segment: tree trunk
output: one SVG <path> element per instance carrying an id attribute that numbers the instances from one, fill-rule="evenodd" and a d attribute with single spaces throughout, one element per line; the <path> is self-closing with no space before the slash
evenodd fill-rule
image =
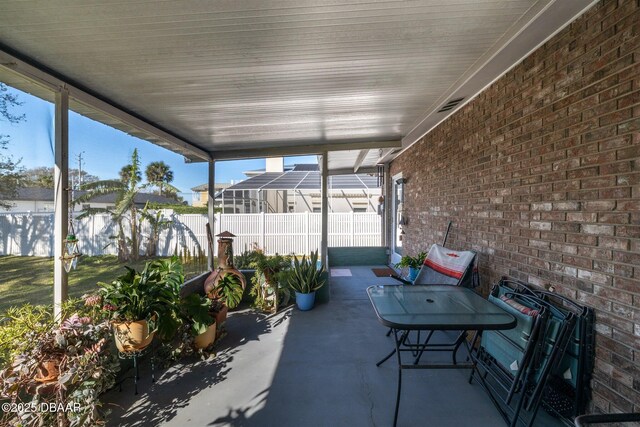
<path id="1" fill-rule="evenodd" d="M 125 236 L 124 231 L 121 220 L 119 220 L 118 223 L 117 251 L 118 257 L 118 262 L 125 262 L 129 260 L 129 255 Z"/>
<path id="2" fill-rule="evenodd" d="M 138 233 L 137 212 L 134 204 L 131 209 L 131 260 L 136 262 L 139 258 Z"/>

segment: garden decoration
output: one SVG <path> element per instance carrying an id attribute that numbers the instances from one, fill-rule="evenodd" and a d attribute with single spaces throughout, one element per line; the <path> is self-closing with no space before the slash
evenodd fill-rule
<path id="1" fill-rule="evenodd" d="M 243 291 L 246 285 L 245 277 L 239 270 L 234 267 L 233 260 L 233 237 L 236 236 L 227 231 L 225 231 L 217 235 L 218 239 L 218 268 L 209 275 L 204 284 L 204 290 L 206 294 L 213 298 L 217 298 L 216 289 L 220 280 L 227 275 L 232 275 L 236 276 L 240 283 Z M 207 233 L 209 244 L 209 250 L 213 252 L 213 244 L 209 225 L 207 225 Z"/>
<path id="2" fill-rule="evenodd" d="M 252 290 L 252 294 L 256 299 L 256 304 L 265 310 L 276 313 L 280 304 L 287 305 L 290 295 L 290 290 L 287 284 L 289 271 L 291 268 L 291 257 L 277 254 L 268 257 L 262 252 L 256 252 L 254 256 L 254 261 L 250 264 L 256 271 L 252 279 L 253 286 Z"/>
<path id="3" fill-rule="evenodd" d="M 215 313 L 217 328 L 221 333 L 225 321 L 228 309 L 232 309 L 236 307 L 240 304 L 246 283 L 245 276 L 233 265 L 233 237 L 236 237 L 231 233 L 227 231 L 217 234 L 218 240 L 218 268 L 209 275 L 204 283 L 204 291 L 209 298 L 222 304 L 212 304 L 212 308 Z M 213 252 L 213 245 L 210 228 L 207 224 L 207 233 L 209 245 L 209 250 Z"/>
<path id="4" fill-rule="evenodd" d="M 77 238 L 73 225 L 73 204 L 72 199 L 73 195 L 72 188 L 65 189 L 69 192 L 68 213 L 68 233 L 64 240 L 63 253 L 60 258 L 63 262 L 63 267 L 68 274 L 72 268 L 76 270 L 78 259 L 81 255 L 78 244 L 79 240 Z"/>

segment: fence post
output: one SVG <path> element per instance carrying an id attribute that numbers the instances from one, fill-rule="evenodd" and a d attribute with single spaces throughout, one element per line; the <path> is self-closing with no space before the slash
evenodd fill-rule
<path id="1" fill-rule="evenodd" d="M 355 226 L 354 219 L 354 213 L 352 210 L 350 213 L 350 246 L 353 247 L 354 245 Z"/>
<path id="2" fill-rule="evenodd" d="M 215 220 L 214 225 L 212 228 L 213 235 L 212 238 L 212 246 L 213 248 L 214 256 L 217 256 L 217 246 L 215 238 L 216 235 L 221 233 L 222 231 L 222 215 L 219 211 L 216 215 L 216 219 Z"/>
<path id="3" fill-rule="evenodd" d="M 309 212 L 308 209 L 305 213 L 305 253 L 308 254 L 310 253 L 310 223 Z"/>
<path id="4" fill-rule="evenodd" d="M 260 227 L 259 231 L 260 237 L 260 246 L 266 254 L 265 241 L 265 213 L 261 211 L 260 216 Z"/>

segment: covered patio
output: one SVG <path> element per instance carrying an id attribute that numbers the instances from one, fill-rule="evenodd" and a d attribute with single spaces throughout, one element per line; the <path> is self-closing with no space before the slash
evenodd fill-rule
<path id="1" fill-rule="evenodd" d="M 188 360 L 161 373 L 156 383 L 152 385 L 148 364 L 143 366 L 138 397 L 133 395 L 130 382 L 124 383 L 122 392 L 115 389 L 105 397 L 105 405 L 114 405 L 111 426 L 290 426 L 363 426 L 390 425 L 393 419 L 397 374 L 394 358 L 377 368 L 375 363 L 393 348 L 393 339 L 384 335 L 386 330 L 377 320 L 365 291 L 368 286 L 397 283 L 394 279 L 375 277 L 371 266 L 339 267 L 350 271 L 351 277 L 331 277 L 331 303 L 320 305 L 310 312 L 303 312 L 291 307 L 273 316 L 260 315 L 248 309 L 230 314 L 228 334 L 212 361 Z M 504 422 L 479 384 L 468 385 L 469 372 L 452 370 L 414 371 L 405 374 L 398 425 L 461 426 L 493 427 Z M 540 411 L 539 426 L 563 425 Z M 430 355 L 428 360 L 437 361 L 449 355 Z"/>
<path id="2" fill-rule="evenodd" d="M 55 302 L 58 307 L 67 297 L 67 276 L 59 259 L 67 232 L 68 116 L 70 109 L 183 155 L 188 162 L 208 162 L 208 221 L 214 222 L 216 161 L 295 155 L 320 155 L 323 219 L 320 258 L 332 266 L 327 236 L 327 183 L 330 175 L 372 173 L 384 182 L 380 213 L 388 265 L 442 241 L 448 221 L 455 223 L 446 246 L 478 252 L 481 295 L 504 275 L 564 296 L 595 309 L 595 359 L 587 412 L 640 412 L 640 110 L 640 3 L 636 0 L 462 0 L 454 4 L 433 1 L 315 2 L 181 2 L 153 4 L 140 0 L 121 6 L 70 1 L 59 7 L 52 3 L 6 2 L 0 18 L 0 80 L 55 103 L 56 215 Z M 363 289 L 389 279 L 374 278 L 369 267 L 351 267 L 352 278 L 331 277 L 331 300 L 310 313 L 288 310 L 268 319 L 247 311 L 232 314 L 227 338 L 215 359 L 171 368 L 152 386 L 143 375 L 140 397 L 111 391 L 107 400 L 117 405 L 111 425 L 388 425 L 393 417 L 394 367 L 374 365 L 392 343 L 375 318 Z M 502 420 L 481 388 L 466 383 L 466 372 L 438 371 L 434 373 L 415 372 L 405 380 L 400 425 L 499 425 Z M 551 425 L 554 421 L 541 415 L 537 425 Z"/>

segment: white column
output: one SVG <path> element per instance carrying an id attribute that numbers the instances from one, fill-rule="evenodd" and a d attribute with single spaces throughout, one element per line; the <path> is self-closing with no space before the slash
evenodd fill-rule
<path id="1" fill-rule="evenodd" d="M 215 234 L 215 160 L 211 159 L 209 162 L 208 173 L 208 220 L 212 238 L 212 244 L 208 251 L 208 261 L 209 267 L 212 271 L 214 268 L 214 260 Z"/>
<path id="2" fill-rule="evenodd" d="M 389 255 L 391 254 L 392 248 L 391 230 L 392 224 L 392 213 L 393 193 L 392 195 L 393 187 L 391 180 L 390 169 L 390 164 L 385 164 L 384 169 L 384 181 L 383 185 L 384 205 L 384 209 L 382 217 L 382 246 L 387 247 Z"/>
<path id="3" fill-rule="evenodd" d="M 328 254 L 328 153 L 324 152 L 322 155 L 322 160 L 321 191 L 321 213 L 322 217 L 321 222 L 321 241 L 320 258 L 324 264 L 328 266 L 327 258 Z"/>
<path id="4" fill-rule="evenodd" d="M 54 203 L 55 207 L 54 228 L 54 314 L 56 318 L 60 318 L 61 312 L 61 305 L 68 297 L 68 276 L 64 269 L 62 258 L 64 250 L 64 240 L 68 232 L 68 145 L 68 107 L 69 101 L 67 88 L 61 88 L 55 95 L 55 141 L 54 156 L 55 160 L 54 177 Z"/>

